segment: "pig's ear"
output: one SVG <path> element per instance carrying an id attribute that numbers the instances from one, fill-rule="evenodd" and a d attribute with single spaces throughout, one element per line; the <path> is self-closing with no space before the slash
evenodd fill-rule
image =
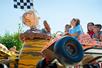
<path id="1" fill-rule="evenodd" d="M 46 20 L 44 20 L 44 23 L 43 23 L 46 31 L 49 32 L 51 32 L 51 30 L 50 26 Z"/>

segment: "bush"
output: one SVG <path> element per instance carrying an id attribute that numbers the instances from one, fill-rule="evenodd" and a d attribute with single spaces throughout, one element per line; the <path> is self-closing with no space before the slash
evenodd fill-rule
<path id="1" fill-rule="evenodd" d="M 10 33 L 6 33 L 2 36 L 0 36 L 0 43 L 1 43 L 7 47 L 8 49 L 14 46 L 18 47 L 17 48 L 17 50 L 20 50 L 22 46 L 22 43 L 19 38 L 19 33 L 9 34 Z"/>

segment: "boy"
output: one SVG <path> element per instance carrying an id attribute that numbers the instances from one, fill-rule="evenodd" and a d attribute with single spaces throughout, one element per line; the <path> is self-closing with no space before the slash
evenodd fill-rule
<path id="1" fill-rule="evenodd" d="M 65 32 L 64 30 L 65 34 L 66 35 L 67 35 L 69 31 L 69 30 L 71 27 L 71 25 L 66 24 L 65 27 Z"/>

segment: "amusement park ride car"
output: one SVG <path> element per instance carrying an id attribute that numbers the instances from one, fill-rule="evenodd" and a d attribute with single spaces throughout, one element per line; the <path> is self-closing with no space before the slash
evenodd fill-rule
<path id="1" fill-rule="evenodd" d="M 52 66 L 55 66 L 57 68 L 66 68 L 68 66 L 77 64 L 82 61 L 83 61 L 85 53 L 86 54 L 91 54 L 91 53 L 95 54 L 99 54 L 100 56 L 95 57 L 92 59 L 90 59 L 92 60 L 88 59 L 89 60 L 91 61 L 89 61 L 85 63 L 88 64 L 90 62 L 90 63 L 102 57 L 101 55 L 102 55 L 101 50 L 101 48 L 96 48 L 98 47 L 101 47 L 102 46 L 102 42 L 98 42 L 93 40 L 86 34 L 80 35 L 79 40 L 77 40 L 69 36 L 65 36 L 60 34 L 56 36 L 56 37 L 52 39 L 51 36 L 47 35 L 46 33 L 42 33 L 38 30 L 34 30 L 34 29 L 29 32 L 31 33 L 27 32 L 26 32 L 22 34 L 21 33 L 21 38 L 22 40 L 29 39 L 31 40 L 32 38 L 32 40 L 37 39 L 41 40 L 42 39 L 47 39 L 51 41 L 47 44 L 46 45 L 41 51 L 41 55 L 45 58 L 38 62 L 38 64 L 36 66 L 36 68 L 55 68 Z M 98 50 L 100 50 L 101 51 L 100 53 L 98 52 L 90 52 L 90 50 L 93 51 L 90 49 L 94 49 L 94 47 L 96 47 L 95 49 Z M 27 35 L 25 34 L 30 33 Z M 95 46 L 96 44 L 98 46 Z M 56 60 L 57 58 L 57 62 Z M 31 24 L 31 21 L 30 22 Z"/>
<path id="2" fill-rule="evenodd" d="M 55 36 L 57 37 L 53 38 L 47 34 L 46 33 L 42 33 L 39 29 L 36 29 L 37 23 L 38 25 L 38 20 L 36 15 L 35 15 L 33 11 L 28 11 L 30 12 L 26 12 L 23 16 L 23 23 L 28 26 L 30 27 L 30 29 L 23 33 L 20 33 L 20 38 L 22 41 L 23 42 L 27 41 L 28 40 L 36 40 L 34 39 L 40 40 L 44 40 L 48 42 L 49 43 L 43 45 L 47 45 L 40 51 L 42 52 L 40 52 L 43 57 L 43 59 L 38 62 L 36 66 L 36 68 L 68 68 L 68 66 L 73 66 L 77 64 L 83 65 L 92 63 L 93 62 L 102 57 L 102 51 L 101 46 L 102 46 L 102 42 L 98 42 L 91 39 L 88 35 L 84 34 L 79 37 L 79 41 L 69 36 L 59 34 Z M 96 54 L 100 54 L 98 55 L 94 55 L 97 57 L 95 57 L 90 60 L 91 59 L 85 59 L 90 61 L 88 61 L 83 64 L 86 54 L 91 54 L 89 55 L 93 54 L 91 55 Z M 0 56 L 2 52 L 4 55 L 4 52 L 7 56 L 8 58 L 8 53 L 6 53 L 0 49 Z M 91 52 L 93 51 L 92 49 L 100 50 L 101 52 Z M 16 68 L 18 68 L 17 63 L 15 67 Z M 100 66 L 96 67 L 99 68 L 99 67 Z M 47 41 L 49 40 L 50 42 Z M 101 66 L 100 68 L 102 68 Z"/>
<path id="3" fill-rule="evenodd" d="M 79 63 L 80 65 L 85 66 L 83 65 L 91 63 L 93 62 L 100 58 L 102 58 L 102 52 L 101 48 L 97 48 L 98 47 L 102 46 L 102 42 L 100 42 L 96 43 L 98 42 L 93 40 L 88 36 L 90 35 L 84 34 L 79 37 L 80 38 L 78 42 L 76 39 L 75 39 L 69 36 L 60 36 L 60 35 L 55 38 L 52 40 L 51 41 L 47 46 L 42 49 L 41 53 L 44 58 L 43 60 L 42 58 L 41 62 L 40 60 L 37 66 L 37 68 L 45 68 L 49 67 L 50 68 L 55 68 L 53 67 L 58 68 L 66 68 L 71 65 L 75 65 Z M 84 59 L 86 58 L 85 55 L 86 54 L 92 54 L 90 55 L 94 54 L 95 56 L 95 53 L 97 57 L 92 58 L 92 55 L 91 58 L 93 59 Z M 54 62 L 55 59 L 56 59 L 58 60 Z M 96 46 L 95 45 L 97 45 L 95 49 L 94 47 Z M 86 57 L 91 56 L 89 55 Z M 100 66 L 95 66 L 98 67 Z M 89 66 L 91 66 L 90 64 Z"/>

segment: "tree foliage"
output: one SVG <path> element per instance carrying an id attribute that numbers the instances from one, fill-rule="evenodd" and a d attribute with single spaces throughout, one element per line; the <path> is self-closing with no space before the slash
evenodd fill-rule
<path id="1" fill-rule="evenodd" d="M 17 33 L 12 34 L 8 33 L 6 33 L 2 36 L 0 36 L 0 43 L 1 43 L 7 47 L 8 49 L 14 46 L 16 46 L 17 50 L 20 50 L 22 46 L 22 43 L 19 38 L 19 33 L 15 32 Z"/>

